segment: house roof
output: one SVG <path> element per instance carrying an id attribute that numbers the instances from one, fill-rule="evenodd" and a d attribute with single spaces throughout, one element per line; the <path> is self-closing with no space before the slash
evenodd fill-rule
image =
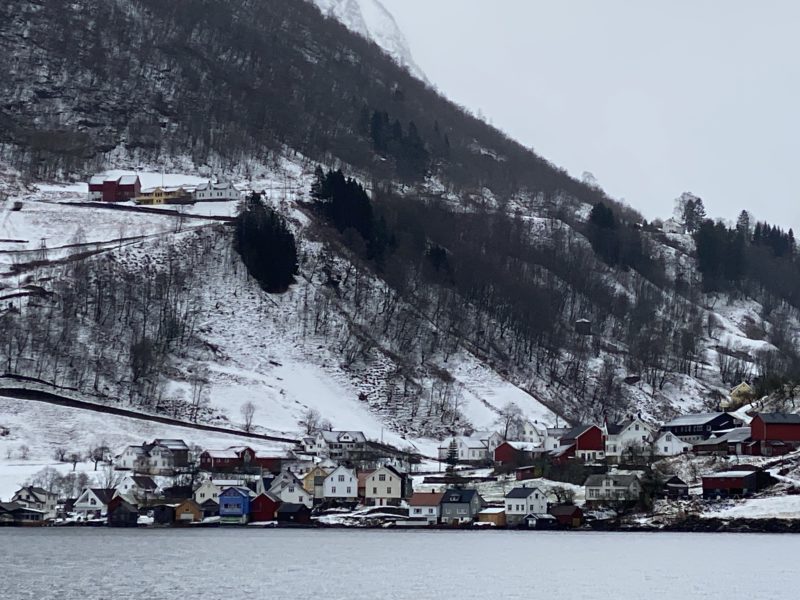
<path id="1" fill-rule="evenodd" d="M 135 484 L 139 487 L 146 490 L 154 490 L 158 488 L 158 486 L 152 478 L 148 476 L 141 476 L 135 475 L 131 477 Z"/>
<path id="2" fill-rule="evenodd" d="M 756 471 L 750 470 L 728 470 L 730 471 L 725 471 L 704 475 L 703 474 L 703 478 L 710 478 L 714 479 L 719 478 L 731 478 L 746 477 L 752 475 L 756 473 Z"/>
<path id="3" fill-rule="evenodd" d="M 290 503 L 283 503 L 277 511 L 277 513 L 287 514 L 291 514 L 300 512 L 304 510 L 309 510 L 306 506 L 302 504 Z"/>
<path id="4" fill-rule="evenodd" d="M 489 507 L 480 511 L 478 514 L 500 514 L 505 512 L 505 509 L 501 507 Z"/>
<path id="5" fill-rule="evenodd" d="M 138 180 L 138 175 L 122 175 L 118 180 L 119 185 L 131 185 L 135 184 Z"/>
<path id="6" fill-rule="evenodd" d="M 217 507 L 219 506 L 219 503 L 212 499 L 208 499 L 199 505 L 203 508 L 206 509 Z"/>
<path id="7" fill-rule="evenodd" d="M 219 479 L 212 479 L 208 481 L 213 485 L 221 488 L 234 487 L 240 487 L 244 486 L 243 480 L 239 479 L 225 479 L 227 480 Z"/>
<path id="8" fill-rule="evenodd" d="M 357 476 L 358 480 L 358 486 L 363 488 L 366 484 L 366 480 L 374 471 L 374 470 L 367 470 L 358 472 Z"/>
<path id="9" fill-rule="evenodd" d="M 352 437 L 354 442 L 358 443 L 362 443 L 366 442 L 366 438 L 362 431 L 330 431 L 324 430 L 320 432 L 325 442 L 330 443 L 336 443 L 340 442 L 341 437 L 348 433 Z"/>
<path id="10" fill-rule="evenodd" d="M 609 473 L 611 474 L 594 474 L 589 476 L 585 481 L 584 486 L 589 487 L 601 487 L 605 481 L 609 479 L 613 482 L 615 486 L 622 486 L 626 487 L 630 485 L 635 481 L 639 481 L 637 475 L 627 474 Z"/>
<path id="11" fill-rule="evenodd" d="M 741 427 L 732 429 L 714 437 L 694 443 L 694 446 L 700 447 L 707 446 L 715 446 L 724 443 L 735 443 L 747 441 L 751 436 L 751 428 L 749 427 Z"/>
<path id="12" fill-rule="evenodd" d="M 714 412 L 710 413 L 702 413 L 681 415 L 666 423 L 665 423 L 663 427 L 675 427 L 680 426 L 703 425 L 727 413 L 722 412 Z"/>
<path id="13" fill-rule="evenodd" d="M 411 506 L 438 506 L 443 498 L 444 494 L 443 492 L 416 492 L 406 501 Z"/>
<path id="14" fill-rule="evenodd" d="M 34 496 L 38 502 L 46 502 L 47 500 L 48 492 L 44 489 L 40 487 L 32 486 L 22 486 L 15 494 L 15 496 L 25 491 Z"/>
<path id="15" fill-rule="evenodd" d="M 229 449 L 224 450 L 206 450 L 205 453 L 208 456 L 213 459 L 233 459 L 240 458 L 236 451 Z"/>
<path id="16" fill-rule="evenodd" d="M 470 503 L 478 493 L 475 489 L 463 489 L 451 488 L 444 492 L 442 500 L 443 503 Z"/>
<path id="17" fill-rule="evenodd" d="M 189 448 L 183 440 L 179 439 L 157 439 L 152 443 L 164 446 L 172 450 L 189 450 Z"/>
<path id="18" fill-rule="evenodd" d="M 800 415 L 788 413 L 757 413 L 756 416 L 760 417 L 762 421 L 768 424 L 800 424 Z"/>
<path id="19" fill-rule="evenodd" d="M 593 425 L 580 425 L 574 427 L 570 429 L 562 435 L 561 440 L 569 440 L 576 439 L 582 435 L 587 431 L 593 427 Z"/>
<path id="20" fill-rule="evenodd" d="M 570 516 L 581 510 L 578 506 L 562 504 L 551 507 L 549 511 L 551 515 L 556 516 Z"/>
<path id="21" fill-rule="evenodd" d="M 533 451 L 541 448 L 541 446 L 533 442 L 513 441 L 506 441 L 506 443 L 516 450 L 520 451 L 527 452 Z"/>
<path id="22" fill-rule="evenodd" d="M 536 492 L 543 494 L 538 488 L 532 487 L 518 487 L 513 489 L 506 494 L 505 498 L 526 498 Z"/>

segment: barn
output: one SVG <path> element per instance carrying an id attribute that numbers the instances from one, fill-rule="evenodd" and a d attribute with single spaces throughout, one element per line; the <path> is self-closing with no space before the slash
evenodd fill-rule
<path id="1" fill-rule="evenodd" d="M 774 446 L 769 442 L 781 442 L 795 447 L 800 445 L 800 415 L 785 413 L 757 413 L 753 418 L 750 425 L 752 439 L 760 443 L 762 455 L 773 455 Z"/>
<path id="2" fill-rule="evenodd" d="M 266 493 L 263 493 L 252 500 L 250 507 L 250 522 L 263 522 L 276 520 L 276 514 L 281 505 L 281 501 Z"/>
<path id="3" fill-rule="evenodd" d="M 141 184 L 138 175 L 124 175 L 116 178 L 105 178 L 101 176 L 95 176 L 91 178 L 88 185 L 89 191 L 89 200 L 108 202 L 122 202 L 131 200 L 141 194 Z"/>
<path id="4" fill-rule="evenodd" d="M 730 470 L 716 473 L 702 477 L 703 493 L 703 497 L 707 499 L 732 497 L 741 496 L 747 496 L 758 490 L 758 472 L 751 470 Z"/>

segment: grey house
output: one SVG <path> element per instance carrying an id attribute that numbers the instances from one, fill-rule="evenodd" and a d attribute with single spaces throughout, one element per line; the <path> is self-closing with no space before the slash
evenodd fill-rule
<path id="1" fill-rule="evenodd" d="M 476 490 L 472 490 L 451 488 L 446 491 L 441 501 L 441 522 L 445 524 L 451 524 L 455 522 L 470 522 L 474 520 L 476 514 L 482 510 L 486 504 L 484 500 Z"/>

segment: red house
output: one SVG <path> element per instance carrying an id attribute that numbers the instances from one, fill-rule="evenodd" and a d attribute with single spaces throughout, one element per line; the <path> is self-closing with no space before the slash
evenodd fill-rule
<path id="1" fill-rule="evenodd" d="M 245 470 L 259 466 L 256 462 L 256 454 L 254 450 L 245 446 L 230 447 L 224 450 L 206 450 L 200 456 L 200 466 L 201 470 L 215 472 L 232 472 Z"/>
<path id="2" fill-rule="evenodd" d="M 560 440 L 560 448 L 552 453 L 556 462 L 564 462 L 568 459 L 573 457 L 586 462 L 605 459 L 605 435 L 602 429 L 595 425 L 583 425 L 572 428 L 563 435 Z"/>
<path id="3" fill-rule="evenodd" d="M 131 200 L 140 195 L 141 189 L 141 185 L 138 175 L 126 175 L 116 178 L 105 179 L 100 176 L 92 177 L 89 183 L 89 200 L 99 200 L 105 202 L 121 202 Z"/>
<path id="4" fill-rule="evenodd" d="M 560 526 L 565 527 L 576 528 L 581 526 L 583 522 L 583 512 L 581 508 L 575 505 L 561 504 L 550 508 L 549 512 L 556 520 Z"/>
<path id="5" fill-rule="evenodd" d="M 277 512 L 281 505 L 281 501 L 276 499 L 269 494 L 263 493 L 251 501 L 250 508 L 250 522 L 256 522 L 275 521 Z"/>
<path id="6" fill-rule="evenodd" d="M 716 473 L 702 477 L 703 493 L 703 497 L 707 499 L 716 498 L 721 498 L 733 496 L 747 496 L 759 490 L 758 471 L 740 469 L 738 470 L 726 471 Z"/>
<path id="7" fill-rule="evenodd" d="M 800 415 L 783 413 L 757 413 L 753 418 L 750 425 L 751 431 L 751 438 L 755 441 L 762 442 L 780 442 L 791 443 L 794 445 L 800 445 Z"/>
<path id="8" fill-rule="evenodd" d="M 535 444 L 529 442 L 509 441 L 503 441 L 494 451 L 494 461 L 500 465 L 507 464 L 517 465 L 521 464 L 530 463 L 534 453 L 537 448 Z"/>

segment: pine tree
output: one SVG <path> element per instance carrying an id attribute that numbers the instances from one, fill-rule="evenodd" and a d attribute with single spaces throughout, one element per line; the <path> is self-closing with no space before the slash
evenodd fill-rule
<path id="1" fill-rule="evenodd" d="M 452 439 L 449 445 L 447 455 L 445 461 L 448 465 L 447 470 L 449 472 L 453 472 L 455 468 L 458 463 L 458 447 L 455 439 Z"/>

